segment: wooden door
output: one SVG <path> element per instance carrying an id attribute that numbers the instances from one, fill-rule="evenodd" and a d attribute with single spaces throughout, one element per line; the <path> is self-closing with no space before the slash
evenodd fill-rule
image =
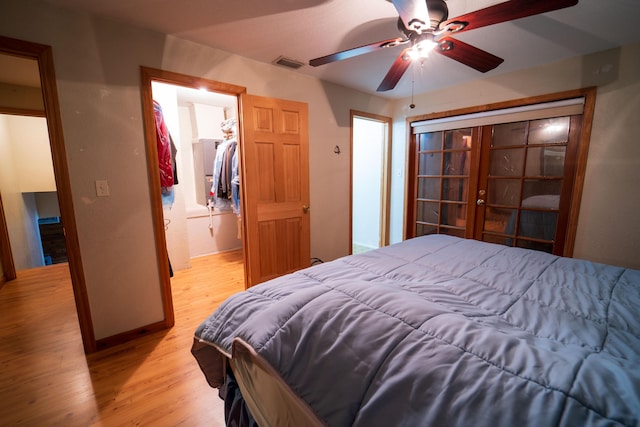
<path id="1" fill-rule="evenodd" d="M 412 123 L 408 168 L 407 203 L 405 238 L 427 234 L 447 234 L 511 246 L 540 250 L 559 255 L 572 256 L 586 163 L 595 98 L 595 89 L 587 89 L 486 106 L 478 110 L 468 109 L 424 117 Z M 486 111 L 496 112 L 479 120 L 479 115 Z M 537 104 L 541 106 L 527 110 L 517 108 Z"/>
<path id="2" fill-rule="evenodd" d="M 0 285 L 6 281 L 14 280 L 17 277 L 12 255 L 11 250 L 7 225 L 4 212 L 1 195 L 0 197 L 0 263 L 2 267 L 0 270 Z"/>
<path id="3" fill-rule="evenodd" d="M 417 167 L 415 230 L 416 235 L 431 234 L 447 234 L 500 244 L 540 250 L 560 255 L 564 254 L 565 237 L 575 170 L 578 139 L 581 129 L 581 116 L 565 116 L 560 117 L 417 134 Z"/>
<path id="4" fill-rule="evenodd" d="M 451 130 L 416 134 L 415 139 L 415 165 L 410 169 L 414 172 L 415 180 L 411 186 L 415 199 L 413 214 L 415 226 L 411 228 L 416 236 L 428 234 L 447 234 L 459 237 L 472 237 L 473 230 L 470 226 L 473 222 L 474 209 L 469 203 L 470 194 L 475 194 L 477 178 L 477 147 L 472 144 L 479 134 L 479 129 L 464 128 Z"/>
<path id="5" fill-rule="evenodd" d="M 241 95 L 240 100 L 241 114 L 242 192 L 241 197 L 245 252 L 245 271 L 247 288 L 272 278 L 310 266 L 309 165 L 308 142 L 308 106 L 304 103 L 247 95 Z"/>
<path id="6" fill-rule="evenodd" d="M 552 118 L 492 125 L 483 132 L 481 166 L 478 189 L 475 202 L 477 209 L 474 238 L 490 242 L 539 250 L 560 255 L 564 254 L 564 247 L 571 195 L 575 171 L 578 136 L 581 131 L 581 116 L 565 116 Z"/>

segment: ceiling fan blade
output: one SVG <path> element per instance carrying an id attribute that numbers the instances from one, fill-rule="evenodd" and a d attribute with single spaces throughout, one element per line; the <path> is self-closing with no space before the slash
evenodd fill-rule
<path id="1" fill-rule="evenodd" d="M 548 12 L 557 10 L 576 5 L 579 0 L 512 0 L 501 3 L 444 21 L 440 26 L 441 29 L 446 29 L 449 24 L 452 29 L 445 31 L 445 34 L 457 33 L 495 24 Z"/>
<path id="2" fill-rule="evenodd" d="M 397 84 L 408 68 L 411 64 L 411 60 L 408 53 L 411 48 L 408 48 L 403 50 L 401 54 L 397 57 L 387 74 L 377 89 L 378 92 L 388 91 L 394 89 Z"/>
<path id="3" fill-rule="evenodd" d="M 477 70 L 478 71 L 485 73 L 495 68 L 503 62 L 503 59 L 483 50 L 450 37 L 443 37 L 438 41 L 439 45 L 433 50 L 447 57 Z"/>
<path id="4" fill-rule="evenodd" d="M 310 60 L 308 64 L 314 67 L 350 58 L 382 49 L 393 47 L 406 43 L 410 41 L 402 38 L 394 38 L 351 49 L 346 50 Z"/>
<path id="5" fill-rule="evenodd" d="M 407 29 L 415 31 L 419 34 L 421 33 L 423 29 L 430 29 L 430 19 L 426 0 L 391 0 L 398 13 L 403 23 Z"/>

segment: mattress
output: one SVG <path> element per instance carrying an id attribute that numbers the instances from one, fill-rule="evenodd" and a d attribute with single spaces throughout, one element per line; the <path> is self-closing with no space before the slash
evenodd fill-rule
<path id="1" fill-rule="evenodd" d="M 266 282 L 229 298 L 196 329 L 192 351 L 211 387 L 222 387 L 228 363 L 236 367 L 241 390 L 264 425 L 277 425 L 288 417 L 264 394 L 272 394 L 294 403 L 295 412 L 328 426 L 516 426 L 593 426 L 640 425 L 640 271 L 555 256 L 551 254 L 441 235 L 430 235 L 319 265 Z"/>

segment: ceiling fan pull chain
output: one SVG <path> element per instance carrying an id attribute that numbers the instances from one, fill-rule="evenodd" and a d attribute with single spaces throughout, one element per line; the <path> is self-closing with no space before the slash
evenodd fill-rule
<path id="1" fill-rule="evenodd" d="M 411 99 L 411 104 L 409 105 L 410 109 L 414 109 L 415 108 L 414 99 L 414 95 L 415 75 L 415 62 L 412 67 L 412 80 Z"/>

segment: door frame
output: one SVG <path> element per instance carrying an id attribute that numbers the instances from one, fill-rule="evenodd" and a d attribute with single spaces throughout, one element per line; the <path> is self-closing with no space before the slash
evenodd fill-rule
<path id="1" fill-rule="evenodd" d="M 238 106 L 240 103 L 240 95 L 246 93 L 246 88 L 239 86 L 173 72 L 141 66 L 141 91 L 145 142 L 147 161 L 147 167 L 155 244 L 159 271 L 163 304 L 164 319 L 162 323 L 165 328 L 170 328 L 175 324 L 168 258 L 168 253 L 164 226 L 161 189 L 157 145 L 156 140 L 154 111 L 153 106 L 152 81 L 154 81 L 197 89 L 205 89 L 211 92 L 216 92 L 237 97 Z"/>
<path id="2" fill-rule="evenodd" d="M 0 288 L 8 281 L 15 280 L 17 276 L 13 259 L 9 238 L 8 229 L 5 217 L 1 194 L 0 195 L 0 264 L 2 267 L 2 274 L 0 274 Z"/>
<path id="3" fill-rule="evenodd" d="M 416 137 L 412 132 L 411 122 L 437 119 L 525 106 L 584 97 L 582 128 L 577 149 L 575 174 L 573 183 L 564 245 L 563 255 L 570 258 L 573 254 L 584 181 L 597 91 L 597 87 L 587 87 L 578 89 L 524 98 L 495 103 L 440 112 L 407 118 L 408 146 L 407 150 L 404 228 L 404 239 L 414 237 L 413 226 L 415 222 L 415 213 L 413 204 L 417 184 L 416 155 Z"/>
<path id="4" fill-rule="evenodd" d="M 46 117 L 59 207 L 64 231 L 69 269 L 83 345 L 85 353 L 94 353 L 97 349 L 83 268 L 73 205 L 71 187 L 61 120 L 53 57 L 53 52 L 51 46 L 0 36 L 0 53 L 37 60 L 39 70 L 44 107 L 44 117 Z M 1 261 L 3 266 L 13 263 L 10 250 L 8 254 L 3 248 Z M 9 237 L 6 224 L 3 220 L 0 224 L 0 235 Z"/>
<path id="5" fill-rule="evenodd" d="M 350 173 L 349 196 L 349 253 L 352 254 L 353 242 L 353 155 L 354 134 L 353 123 L 355 118 L 358 117 L 375 121 L 385 123 L 387 131 L 383 149 L 382 191 L 380 212 L 381 216 L 380 225 L 380 241 L 383 247 L 388 245 L 390 240 L 390 208 L 391 164 L 392 128 L 392 118 L 375 114 L 354 110 L 350 110 Z"/>

